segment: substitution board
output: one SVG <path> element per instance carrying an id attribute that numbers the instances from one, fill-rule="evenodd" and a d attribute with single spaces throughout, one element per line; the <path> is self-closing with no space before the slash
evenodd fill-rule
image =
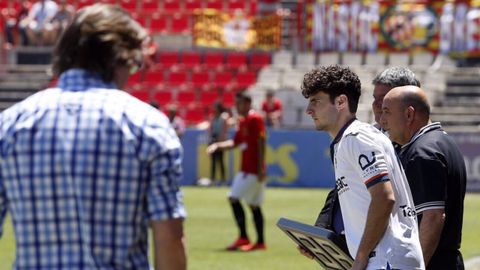
<path id="1" fill-rule="evenodd" d="M 352 268 L 353 260 L 349 254 L 347 246 L 341 237 L 330 230 L 302 223 L 284 218 L 280 218 L 277 223 L 277 226 L 283 231 L 295 242 L 300 246 L 309 251 L 317 262 L 327 270 L 347 270 Z"/>

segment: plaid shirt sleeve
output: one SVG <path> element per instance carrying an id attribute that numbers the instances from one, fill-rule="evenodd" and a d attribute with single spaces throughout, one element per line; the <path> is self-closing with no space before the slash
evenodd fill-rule
<path id="1" fill-rule="evenodd" d="M 2 175 L 1 171 L 2 169 L 1 167 L 2 165 L 0 160 L 0 240 L 3 234 L 3 225 L 5 220 L 7 208 L 7 204 L 6 191 L 4 185 L 3 186 L 1 175 Z"/>
<path id="2" fill-rule="evenodd" d="M 179 218 L 185 218 L 186 214 L 183 202 L 183 196 L 180 187 L 180 181 L 183 175 L 182 168 L 182 160 L 183 150 L 179 140 L 173 128 L 150 123 L 148 128 L 144 130 L 147 135 L 149 143 L 153 145 L 149 147 L 158 151 L 149 162 L 149 173 L 148 177 L 149 185 L 147 196 L 148 211 L 146 216 L 150 220 L 165 220 Z M 156 118 L 154 114 L 152 117 L 149 117 L 149 122 Z"/>

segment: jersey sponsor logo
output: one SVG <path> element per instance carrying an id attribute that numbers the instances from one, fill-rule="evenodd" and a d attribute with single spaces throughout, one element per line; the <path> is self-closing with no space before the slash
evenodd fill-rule
<path id="1" fill-rule="evenodd" d="M 401 205 L 400 208 L 402 211 L 404 217 L 414 217 L 416 216 L 416 212 L 415 209 L 407 205 Z"/>
<path id="2" fill-rule="evenodd" d="M 376 161 L 376 157 L 374 152 L 371 152 L 372 157 L 371 160 L 365 155 L 363 154 L 360 155 L 358 159 L 359 166 L 360 166 L 362 170 L 366 170 L 369 167 L 373 165 Z"/>
<path id="3" fill-rule="evenodd" d="M 348 185 L 344 180 L 346 180 L 345 179 L 344 175 L 336 180 L 336 188 L 338 192 L 339 195 L 349 190 L 350 189 Z"/>

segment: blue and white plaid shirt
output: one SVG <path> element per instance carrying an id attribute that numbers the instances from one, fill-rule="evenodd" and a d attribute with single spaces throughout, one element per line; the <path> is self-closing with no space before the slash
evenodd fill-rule
<path id="1" fill-rule="evenodd" d="M 16 241 L 16 254 L 15 269 L 148 269 L 147 235 L 148 221 L 181 218 L 186 216 L 179 184 L 182 173 L 181 168 L 182 150 L 179 140 L 165 115 L 126 93 L 115 89 L 115 84 L 105 84 L 99 76 L 79 69 L 72 69 L 62 74 L 57 88 L 48 89 L 37 93 L 0 114 L 0 237 L 8 208 L 14 224 Z"/>

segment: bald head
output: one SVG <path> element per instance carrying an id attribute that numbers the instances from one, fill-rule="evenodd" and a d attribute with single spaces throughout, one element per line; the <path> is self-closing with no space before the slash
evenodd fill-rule
<path id="1" fill-rule="evenodd" d="M 382 106 L 381 125 L 389 134 L 391 140 L 402 145 L 408 142 L 414 134 L 429 122 L 430 108 L 424 91 L 420 88 L 416 86 L 400 86 L 392 89 L 385 95 Z"/>
<path id="2" fill-rule="evenodd" d="M 426 93 L 420 88 L 416 86 L 403 86 L 397 87 L 392 89 L 385 97 L 386 99 L 387 97 L 395 101 L 399 101 L 402 108 L 413 107 L 416 113 L 422 118 L 428 119 L 430 116 L 430 106 L 427 99 Z"/>

